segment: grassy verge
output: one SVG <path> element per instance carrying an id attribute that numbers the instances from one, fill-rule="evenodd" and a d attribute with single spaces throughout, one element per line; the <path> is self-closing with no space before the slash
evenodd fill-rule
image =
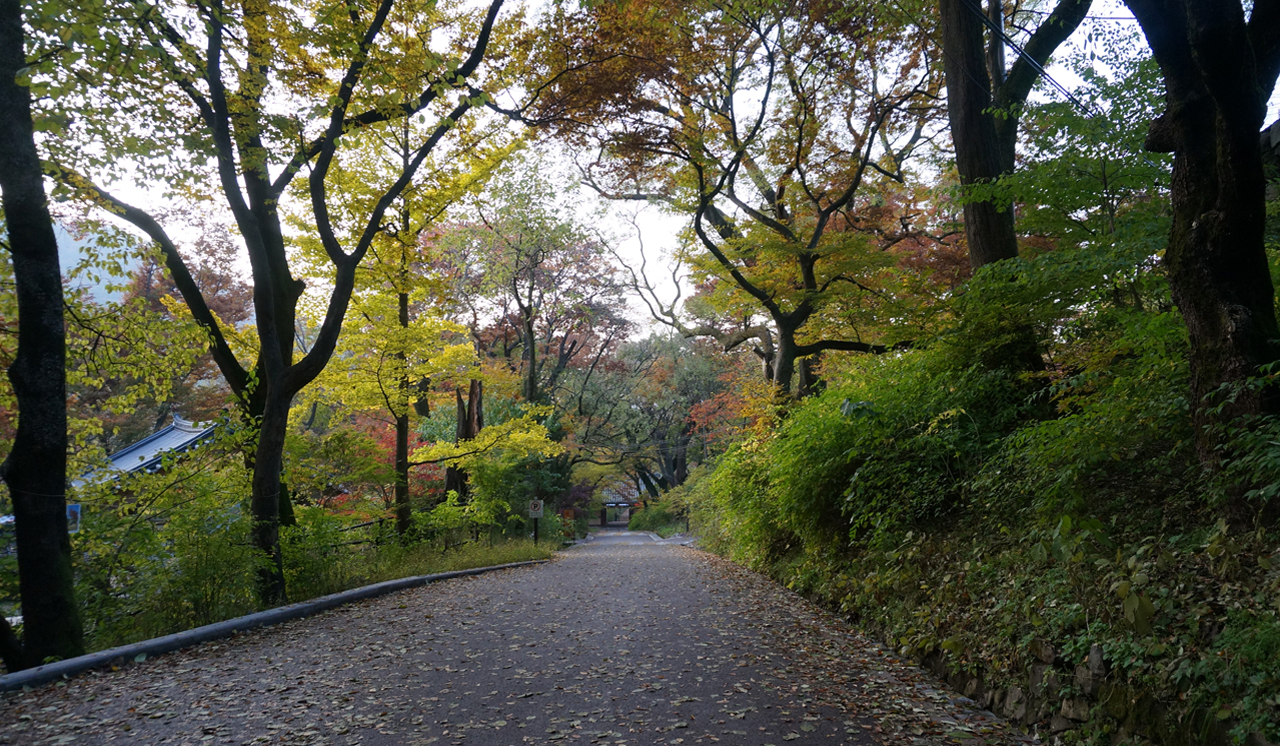
<path id="1" fill-rule="evenodd" d="M 488 545 L 482 542 L 476 542 L 462 546 L 445 554 L 424 545 L 418 545 L 401 550 L 397 548 L 385 548 L 375 557 L 368 559 L 365 572 L 368 582 L 361 585 L 414 576 L 425 575 L 533 560 L 548 559 L 555 553 L 551 542 L 543 541 L 536 545 L 530 540 L 512 540 Z"/>
<path id="2" fill-rule="evenodd" d="M 285 532 L 285 565 L 290 602 L 296 602 L 388 580 L 525 561 L 551 558 L 555 548 L 547 541 L 535 546 L 532 541 L 521 539 L 471 542 L 442 553 L 438 544 L 341 545 L 330 532 L 294 530 Z M 179 571 L 174 570 L 150 583 L 148 597 L 122 596 L 114 607 L 91 609 L 98 614 L 89 614 L 89 652 L 147 639 L 236 617 L 264 609 L 254 599 L 251 572 L 242 572 L 245 568 L 186 558 Z M 108 617 L 106 610 L 116 612 Z"/>

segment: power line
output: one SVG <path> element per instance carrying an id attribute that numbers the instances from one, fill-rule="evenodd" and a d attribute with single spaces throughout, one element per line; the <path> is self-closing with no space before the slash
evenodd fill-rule
<path id="1" fill-rule="evenodd" d="M 1012 48 L 1047 81 L 1067 98 L 1072 104 L 1092 117 L 1096 114 L 1047 72 L 1040 63 L 1033 58 L 1005 32 L 1003 28 L 993 20 L 970 0 L 961 0 L 965 7 L 975 14 L 992 33 L 998 35 L 1002 42 Z"/>
<path id="2" fill-rule="evenodd" d="M 1001 41 L 1011 47 L 1046 80 L 1067 98 L 1069 102 L 1085 114 L 1089 120 L 1101 121 L 1106 128 L 1114 132 L 1115 125 L 1099 111 L 1092 108 L 1078 99 L 1051 75 L 1019 45 L 1011 39 L 1007 33 L 970 0 L 961 0 L 967 9 L 977 15 L 984 25 L 999 37 Z M 893 6 L 914 25 L 941 50 L 944 56 L 949 56 L 944 46 L 930 35 L 921 21 L 901 6 L 899 0 L 891 0 Z M 990 83 L 979 82 L 965 66 L 959 65 L 970 80 L 981 87 L 985 85 L 989 87 Z M 1157 166 L 1146 153 L 1135 150 L 1135 154 L 1141 156 L 1147 166 Z"/>
<path id="3" fill-rule="evenodd" d="M 1138 22 L 1135 16 L 1124 16 L 1120 17 L 1112 16 L 1098 16 L 1086 15 L 1082 20 L 1097 21 Z M 1045 16 L 1051 15 L 1051 12 L 1042 11 L 1027 9 L 1017 10 L 1018 13 L 1022 13 Z"/>

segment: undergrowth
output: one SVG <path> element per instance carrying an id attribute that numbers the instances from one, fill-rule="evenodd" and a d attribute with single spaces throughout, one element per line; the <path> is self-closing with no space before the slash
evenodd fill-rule
<path id="1" fill-rule="evenodd" d="M 1070 671 L 1100 645 L 1110 672 L 1106 684 L 1129 699 L 1152 696 L 1175 722 L 1205 718 L 1224 725 L 1239 743 L 1253 732 L 1280 741 L 1280 532 L 1267 523 L 1240 524 L 1239 505 L 1262 517 L 1280 479 L 1275 438 L 1280 422 L 1258 421 L 1229 434 L 1220 476 L 1208 479 L 1197 464 L 1189 413 L 1185 330 L 1156 269 L 1141 257 L 1083 250 L 1003 263 L 975 278 L 955 305 L 957 321 L 936 338 L 906 352 L 858 360 L 832 372 L 825 393 L 785 407 L 730 448 L 710 472 L 682 490 L 705 546 L 765 572 L 846 614 L 908 655 L 944 654 L 951 671 L 980 672 L 989 686 L 1027 685 L 1034 640 L 1055 649 L 1065 680 L 1060 697 L 1078 696 Z M 1116 732 L 1133 708 L 1095 704 L 1091 718 L 1066 739 L 1105 744 L 1139 736 Z M 1043 364 L 1026 364 L 1025 349 L 1038 349 Z M 1223 494 L 1235 495 L 1235 512 L 1228 511 Z"/>
<path id="2" fill-rule="evenodd" d="M 91 652 L 212 623 L 261 610 L 255 590 L 256 576 L 266 561 L 251 547 L 248 512 L 239 497 L 247 493 L 242 469 L 214 469 L 220 456 L 213 449 L 181 462 L 165 473 L 132 475 L 108 484 L 81 486 L 80 499 L 93 516 L 73 538 L 78 597 L 86 625 L 86 648 Z M 320 508 L 298 508 L 296 525 L 281 527 L 281 541 L 289 601 L 295 602 L 387 580 L 551 557 L 557 544 L 545 541 L 536 546 L 526 537 L 523 523 L 509 533 L 495 527 L 454 526 L 444 533 L 436 526 L 403 540 L 395 536 L 390 521 L 375 522 L 356 531 L 349 528 L 361 518 L 336 516 Z"/>
<path id="3" fill-rule="evenodd" d="M 667 502 L 650 502 L 647 507 L 637 512 L 633 513 L 629 521 L 628 530 L 653 532 L 663 538 L 668 538 L 684 530 L 686 526 L 684 517 L 679 515 L 675 507 Z"/>
<path id="4" fill-rule="evenodd" d="M 300 511 L 299 525 L 282 531 L 286 581 L 291 594 L 299 599 L 316 597 L 387 580 L 538 559 L 547 559 L 554 553 L 555 542 L 543 541 L 537 545 L 527 538 L 492 537 L 483 532 L 478 539 L 455 545 L 444 552 L 436 542 L 399 543 L 391 537 L 376 537 L 366 544 L 342 545 L 341 520 L 319 509 Z"/>

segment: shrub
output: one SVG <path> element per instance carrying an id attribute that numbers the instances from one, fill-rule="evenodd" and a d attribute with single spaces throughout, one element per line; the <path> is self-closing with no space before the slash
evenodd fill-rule
<path id="1" fill-rule="evenodd" d="M 296 525 L 281 527 L 281 542 L 286 583 L 289 595 L 295 600 L 325 595 L 359 585 L 362 579 L 359 574 L 357 556 L 362 551 L 350 542 L 358 539 L 342 529 L 347 522 L 318 507 L 302 507 L 295 509 Z"/>
<path id="2" fill-rule="evenodd" d="M 628 529 L 634 531 L 650 531 L 665 537 L 676 533 L 683 528 L 684 518 L 679 515 L 676 508 L 668 502 L 649 501 L 643 509 L 632 514 L 629 522 Z"/>
<path id="3" fill-rule="evenodd" d="M 88 645 L 92 648 L 108 647 L 217 621 L 256 610 L 254 580 L 262 560 L 250 542 L 248 510 L 239 501 L 247 491 L 247 474 L 241 468 L 210 468 L 218 463 L 217 453 L 204 453 L 177 464 L 167 473 L 126 475 L 113 481 L 81 486 L 77 492 L 84 511 L 81 531 L 72 535 L 77 579 L 77 595 L 83 607 Z"/>
<path id="4" fill-rule="evenodd" d="M 1186 332 L 1179 316 L 1175 313 L 1112 313 L 1110 328 L 1095 333 L 1086 349 L 1075 349 L 1070 357 L 1072 373 L 1054 380 L 1045 393 L 1058 412 L 1052 419 L 1029 422 L 1001 444 L 999 455 L 986 464 L 973 486 L 994 507 L 997 502 L 1015 510 L 1028 504 L 1049 522 L 1063 513 L 1088 513 L 1099 509 L 1097 503 L 1108 495 L 1123 496 L 1138 485 L 1157 478 L 1167 486 L 1183 476 L 1187 464 L 1195 463 L 1187 391 Z"/>

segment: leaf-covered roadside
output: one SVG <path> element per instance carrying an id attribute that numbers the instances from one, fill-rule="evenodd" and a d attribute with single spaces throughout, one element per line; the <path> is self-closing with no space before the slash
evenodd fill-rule
<path id="1" fill-rule="evenodd" d="M 821 597 L 913 658 L 944 655 L 948 670 L 969 675 L 954 679 L 985 704 L 1013 717 L 1019 710 L 991 696 L 1012 685 L 1031 690 L 1037 685 L 1046 707 L 1021 711 L 1025 722 L 1053 731 L 1083 722 L 1075 737 L 1086 741 L 1125 729 L 1172 740 L 1182 729 L 1220 737 L 1227 728 L 1239 742 L 1255 731 L 1275 740 L 1280 689 L 1280 629 L 1275 614 L 1280 575 L 1272 569 L 1277 559 L 1277 538 L 1262 531 L 1233 537 L 1222 527 L 1202 529 L 1189 535 L 1116 535 L 1094 520 L 1080 528 L 1064 517 L 1057 529 L 993 535 L 981 521 L 968 521 L 952 530 L 907 535 L 899 544 L 835 565 L 814 558 L 790 569 L 795 587 Z M 1097 681 L 1087 668 L 1093 647 L 1101 649 L 1106 677 Z"/>

